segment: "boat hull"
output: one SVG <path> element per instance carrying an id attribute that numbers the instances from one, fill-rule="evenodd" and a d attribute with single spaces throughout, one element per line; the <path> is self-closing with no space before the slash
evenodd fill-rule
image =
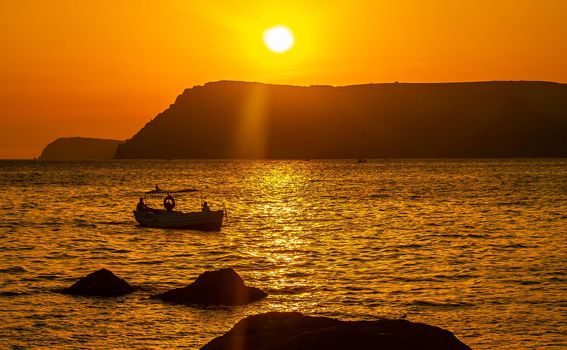
<path id="1" fill-rule="evenodd" d="M 141 226 L 146 227 L 178 229 L 187 229 L 207 231 L 220 231 L 222 224 L 224 214 L 224 210 L 201 212 L 192 212 L 186 213 L 174 211 L 162 211 L 158 212 L 146 211 L 140 211 L 136 210 L 133 212 L 136 220 Z"/>

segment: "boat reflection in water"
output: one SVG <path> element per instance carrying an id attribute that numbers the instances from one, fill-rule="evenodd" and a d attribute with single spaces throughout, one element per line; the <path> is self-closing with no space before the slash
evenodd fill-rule
<path id="1" fill-rule="evenodd" d="M 136 220 L 142 227 L 148 227 L 178 229 L 189 229 L 207 231 L 220 231 L 222 225 L 223 217 L 227 217 L 227 213 L 224 207 L 218 210 L 211 210 L 205 200 L 203 203 L 200 211 L 189 212 L 175 211 L 175 200 L 172 194 L 199 192 L 197 189 L 185 189 L 173 191 L 163 190 L 156 186 L 155 190 L 145 192 L 133 213 Z M 163 201 L 163 205 L 165 209 L 155 209 L 147 206 L 144 202 L 144 198 L 148 195 L 162 195 L 166 195 Z"/>

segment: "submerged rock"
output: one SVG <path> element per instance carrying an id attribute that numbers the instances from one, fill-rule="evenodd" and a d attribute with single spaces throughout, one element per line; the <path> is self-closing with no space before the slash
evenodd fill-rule
<path id="1" fill-rule="evenodd" d="M 296 312 L 273 312 L 246 317 L 238 322 L 232 329 L 225 334 L 214 339 L 204 346 L 200 350 L 251 350 L 255 349 L 270 350 L 282 350 L 286 349 L 303 350 L 330 350 L 339 349 L 368 350 L 372 349 L 395 350 L 471 350 L 468 346 L 461 342 L 449 331 L 436 327 L 420 323 L 415 323 L 405 320 L 380 319 L 375 321 L 342 321 L 330 318 L 305 316 Z"/>
<path id="2" fill-rule="evenodd" d="M 185 287 L 173 289 L 163 293 L 152 296 L 151 298 L 157 298 L 167 302 L 181 304 L 198 304 L 205 305 L 209 304 L 218 305 L 242 305 L 265 298 L 268 294 L 257 288 L 246 286 L 242 278 L 231 268 L 226 268 L 216 271 L 207 271 L 202 274 L 191 284 Z"/>
<path id="3" fill-rule="evenodd" d="M 118 277 L 108 270 L 103 268 L 84 277 L 68 288 L 63 289 L 62 293 L 65 294 L 91 296 L 112 297 L 125 295 L 134 292 L 135 288 L 133 287 L 124 280 Z"/>

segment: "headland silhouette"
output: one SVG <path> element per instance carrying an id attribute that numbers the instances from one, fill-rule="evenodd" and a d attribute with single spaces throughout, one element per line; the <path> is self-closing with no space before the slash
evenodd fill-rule
<path id="1" fill-rule="evenodd" d="M 39 159 L 196 159 L 241 158 L 245 159 L 406 158 L 488 158 L 511 157 L 567 157 L 567 85 L 547 82 L 524 82 L 428 83 L 419 84 L 409 83 L 373 84 L 338 87 L 320 86 L 305 87 L 232 81 L 219 81 L 187 89 L 168 108 L 159 114 L 125 142 L 79 138 L 59 139 L 46 147 Z"/>
<path id="2" fill-rule="evenodd" d="M 118 145 L 124 141 L 93 138 L 77 137 L 69 137 L 67 138 L 59 138 L 47 145 L 42 152 L 39 158 L 41 160 L 80 160 L 103 159 L 112 159 L 114 156 Z"/>
<path id="3" fill-rule="evenodd" d="M 317 158 L 522 157 L 561 157 L 567 154 L 567 85 L 543 82 L 498 82 L 430 84 L 374 84 L 339 87 L 321 86 L 304 87 L 241 82 L 222 81 L 186 89 L 171 106 L 145 125 L 137 134 L 117 148 L 116 158 L 259 158 L 294 159 Z"/>

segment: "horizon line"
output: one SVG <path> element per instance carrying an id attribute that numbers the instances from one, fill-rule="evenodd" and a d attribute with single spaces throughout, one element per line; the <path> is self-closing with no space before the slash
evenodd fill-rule
<path id="1" fill-rule="evenodd" d="M 227 83 L 238 83 L 257 84 L 277 86 L 306 87 L 353 87 L 357 86 L 380 85 L 407 84 L 422 85 L 447 84 L 445 85 L 456 84 L 476 84 L 499 83 L 542 83 L 549 84 L 566 85 L 567 82 L 563 82 L 547 80 L 491 80 L 451 81 L 429 82 L 396 81 L 384 82 L 369 82 L 351 83 L 343 85 L 324 84 L 324 83 L 315 84 L 313 83 L 308 85 L 304 84 L 284 83 L 278 83 L 248 80 L 226 79 L 221 79 L 219 80 L 212 80 L 198 84 L 186 89 L 190 89 L 196 87 L 203 87 L 210 84 Z"/>

